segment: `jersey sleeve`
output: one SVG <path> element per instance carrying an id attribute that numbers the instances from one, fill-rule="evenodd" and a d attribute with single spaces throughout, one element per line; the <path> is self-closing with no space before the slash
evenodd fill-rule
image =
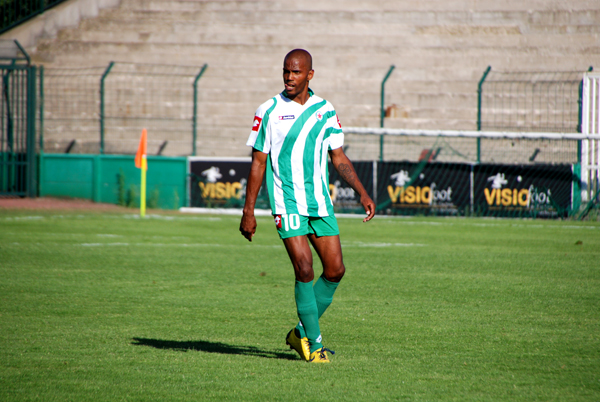
<path id="1" fill-rule="evenodd" d="M 337 113 L 336 113 L 330 118 L 331 126 L 332 124 L 331 130 L 331 134 L 329 138 L 329 149 L 333 150 L 342 147 L 344 144 L 344 134 Z"/>
<path id="2" fill-rule="evenodd" d="M 269 127 L 269 113 L 274 105 L 274 100 L 272 99 L 263 104 L 256 110 L 251 131 L 246 145 L 254 148 L 259 151 L 266 153 L 269 153 L 271 148 L 271 131 Z"/>

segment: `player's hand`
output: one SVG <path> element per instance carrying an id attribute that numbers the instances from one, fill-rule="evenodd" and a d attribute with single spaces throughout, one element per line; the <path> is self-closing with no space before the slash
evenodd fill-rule
<path id="1" fill-rule="evenodd" d="M 254 215 L 243 214 L 241 221 L 239 230 L 243 236 L 251 242 L 254 235 L 256 231 L 257 223 Z"/>
<path id="2" fill-rule="evenodd" d="M 361 197 L 361 202 L 368 216 L 363 219 L 363 222 L 367 222 L 371 220 L 374 216 L 375 214 L 376 206 L 372 199 L 367 195 L 365 195 Z"/>

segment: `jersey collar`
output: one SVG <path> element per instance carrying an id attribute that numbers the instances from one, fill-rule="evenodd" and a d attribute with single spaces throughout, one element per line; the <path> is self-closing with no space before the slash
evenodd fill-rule
<path id="1" fill-rule="evenodd" d="M 309 86 L 308 91 L 309 97 L 312 97 L 314 94 L 314 92 Z M 286 91 L 284 90 L 281 94 L 288 99 L 289 99 L 289 98 Z"/>

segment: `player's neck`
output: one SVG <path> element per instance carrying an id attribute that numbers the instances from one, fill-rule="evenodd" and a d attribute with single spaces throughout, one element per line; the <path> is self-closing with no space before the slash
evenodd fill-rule
<path id="1" fill-rule="evenodd" d="M 290 97 L 288 96 L 289 99 L 301 105 L 303 105 L 307 102 L 310 97 L 307 90 L 301 93 L 294 96 L 295 97 Z"/>
<path id="2" fill-rule="evenodd" d="M 302 105 L 306 104 L 310 98 L 313 94 L 312 90 L 311 89 L 307 87 L 305 90 L 300 93 L 295 95 L 296 96 L 291 96 L 285 91 L 284 90 L 283 95 L 292 101 L 293 101 Z"/>

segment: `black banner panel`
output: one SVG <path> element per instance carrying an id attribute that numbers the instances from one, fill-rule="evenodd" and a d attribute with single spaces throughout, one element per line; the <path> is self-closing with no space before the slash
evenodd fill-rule
<path id="1" fill-rule="evenodd" d="M 242 208 L 244 203 L 246 188 L 247 178 L 250 171 L 251 163 L 250 159 L 228 160 L 196 159 L 190 158 L 190 207 Z"/>
<path id="2" fill-rule="evenodd" d="M 567 216 L 571 209 L 573 174 L 571 165 L 509 165 L 483 164 L 477 165 L 450 163 L 424 162 L 417 163 L 404 162 L 355 162 L 354 166 L 358 176 L 370 196 L 377 201 L 377 211 L 384 214 L 423 215 L 448 215 L 559 217 Z M 246 158 L 230 159 L 212 159 L 190 158 L 190 207 L 242 208 L 244 204 L 247 179 L 252 161 Z M 359 197 L 329 162 L 329 189 L 336 212 L 364 213 Z M 263 182 L 255 208 L 270 209 L 268 193 Z M 376 183 L 374 183 L 374 166 L 376 166 Z"/>
<path id="3" fill-rule="evenodd" d="M 328 167 L 329 171 L 329 190 L 334 206 L 335 212 L 364 214 L 364 209 L 360 201 L 360 197 L 355 192 L 338 173 L 330 162 Z M 373 199 L 373 162 L 354 162 L 353 165 L 358 177 L 369 195 Z"/>
<path id="4" fill-rule="evenodd" d="M 573 174 L 571 165 L 484 165 L 474 166 L 474 213 L 490 216 L 521 216 L 558 217 L 566 216 L 571 207 Z"/>
<path id="5" fill-rule="evenodd" d="M 439 163 L 382 162 L 378 164 L 377 181 L 377 190 L 378 210 L 390 214 L 425 214 L 448 215 L 463 214 L 465 209 L 470 206 L 470 180 L 471 166 L 463 164 Z"/>

